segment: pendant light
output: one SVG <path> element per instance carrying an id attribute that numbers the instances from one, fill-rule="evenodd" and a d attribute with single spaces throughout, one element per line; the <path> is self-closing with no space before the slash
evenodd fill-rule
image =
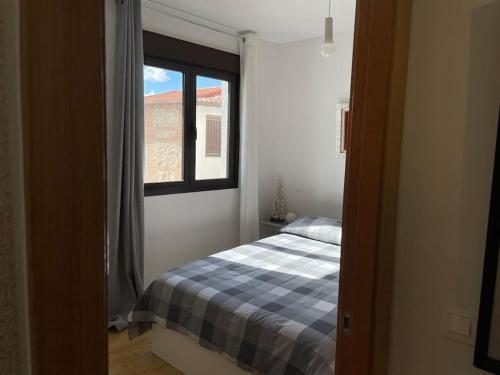
<path id="1" fill-rule="evenodd" d="M 331 16 L 331 0 L 329 0 L 329 10 L 328 17 L 325 18 L 325 25 L 324 40 L 321 46 L 321 54 L 326 57 L 330 57 L 333 55 L 335 48 L 335 44 L 333 40 L 333 19 Z"/>

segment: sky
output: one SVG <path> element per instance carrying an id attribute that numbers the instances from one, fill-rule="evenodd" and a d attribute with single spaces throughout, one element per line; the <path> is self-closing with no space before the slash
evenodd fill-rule
<path id="1" fill-rule="evenodd" d="M 144 95 L 152 95 L 182 89 L 182 73 L 150 66 L 144 66 Z M 220 80 L 197 76 L 197 88 L 203 88 L 208 87 L 221 86 L 221 82 Z"/>

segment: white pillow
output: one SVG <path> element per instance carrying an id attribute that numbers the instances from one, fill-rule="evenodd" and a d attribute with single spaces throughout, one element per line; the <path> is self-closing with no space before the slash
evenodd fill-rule
<path id="1" fill-rule="evenodd" d="M 288 233 L 308 238 L 319 241 L 330 243 L 336 245 L 341 245 L 342 223 L 340 220 L 328 218 L 320 217 L 307 216 L 297 219 L 297 220 L 281 229 L 281 233 Z"/>

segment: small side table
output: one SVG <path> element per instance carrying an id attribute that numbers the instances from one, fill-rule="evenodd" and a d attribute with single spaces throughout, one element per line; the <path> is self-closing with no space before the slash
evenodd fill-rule
<path id="1" fill-rule="evenodd" d="M 263 238 L 275 235 L 280 233 L 280 229 L 281 229 L 287 225 L 289 224 L 285 222 L 279 223 L 281 222 L 273 222 L 269 220 L 262 220 L 264 221 L 260 221 L 260 238 Z"/>

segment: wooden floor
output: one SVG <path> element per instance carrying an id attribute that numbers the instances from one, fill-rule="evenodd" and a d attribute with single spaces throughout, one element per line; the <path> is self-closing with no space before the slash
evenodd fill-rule
<path id="1" fill-rule="evenodd" d="M 109 375 L 136 375 L 143 374 L 166 375 L 183 375 L 182 373 L 167 363 L 155 356 L 151 352 L 151 331 L 150 331 L 129 342 L 127 330 L 120 333 L 109 333 L 108 349 L 109 357 Z"/>

